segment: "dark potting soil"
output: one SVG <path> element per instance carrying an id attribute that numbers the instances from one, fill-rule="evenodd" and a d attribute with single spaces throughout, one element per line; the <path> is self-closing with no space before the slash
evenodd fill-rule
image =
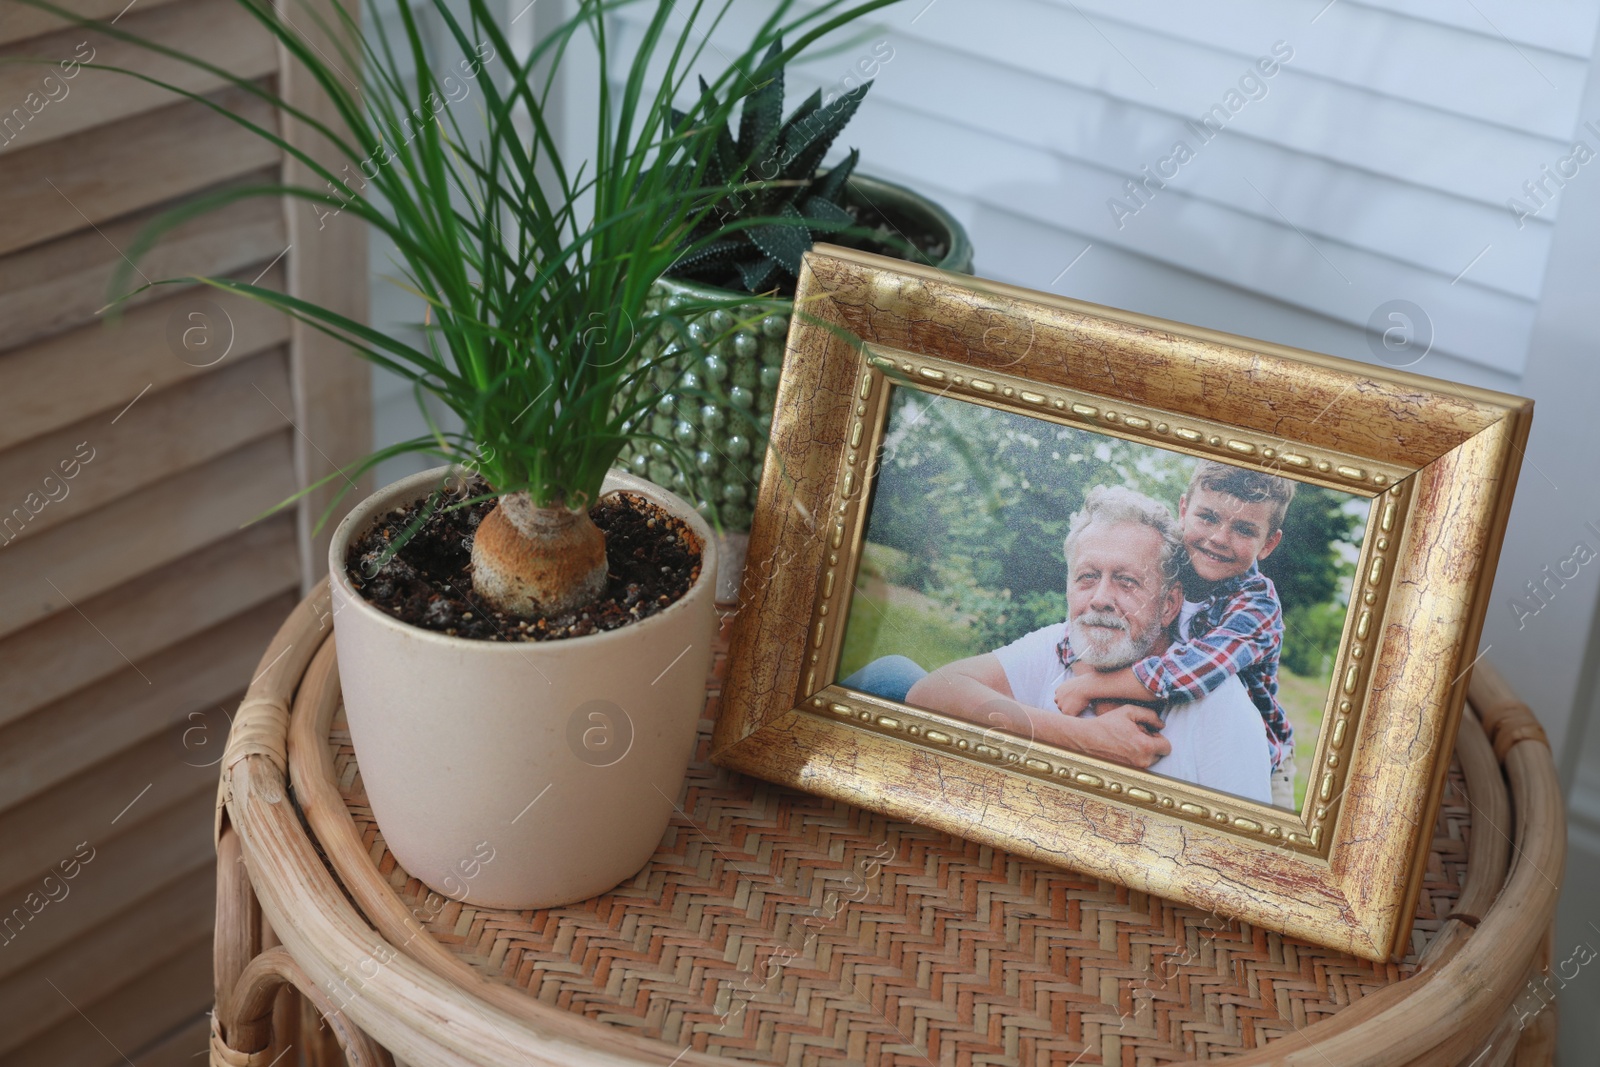
<path id="1" fill-rule="evenodd" d="M 904 260 L 911 258 L 901 245 L 907 241 L 933 263 L 941 261 L 948 251 L 942 236 L 937 232 L 917 225 L 903 216 L 889 217 L 873 205 L 850 202 L 845 205 L 857 226 L 874 230 L 879 239 L 851 234 L 836 242 L 877 254 Z M 830 240 L 826 234 L 820 240 Z"/>
<path id="2" fill-rule="evenodd" d="M 681 598 L 699 578 L 702 556 L 701 540 L 686 523 L 638 494 L 618 490 L 603 497 L 589 515 L 606 537 L 608 576 L 606 591 L 599 601 L 568 613 L 530 619 L 492 610 L 473 592 L 470 565 L 471 542 L 478 525 L 495 505 L 493 498 L 450 509 L 451 505 L 491 491 L 482 481 L 449 488 L 415 535 L 372 572 L 425 506 L 426 499 L 388 512 L 348 549 L 344 566 L 351 584 L 368 602 L 405 623 L 453 636 L 492 641 L 545 641 L 608 631 L 657 613 Z"/>

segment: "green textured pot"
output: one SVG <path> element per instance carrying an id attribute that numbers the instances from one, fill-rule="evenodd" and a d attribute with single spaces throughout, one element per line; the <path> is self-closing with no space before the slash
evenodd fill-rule
<path id="1" fill-rule="evenodd" d="M 719 573 L 718 600 L 734 600 L 743 560 L 743 532 L 747 531 L 763 467 L 770 422 L 792 311 L 767 314 L 756 329 L 741 330 L 712 347 L 711 354 L 682 380 L 685 388 L 699 388 L 726 399 L 713 403 L 673 393 L 671 375 L 664 372 L 656 384 L 662 393 L 651 416 L 651 433 L 675 440 L 694 456 L 703 491 L 691 496 L 700 513 L 720 519 L 723 564 Z M 970 274 L 973 250 L 964 228 L 939 205 L 900 185 L 857 174 L 848 184 L 847 198 L 874 207 L 903 230 L 940 234 L 947 253 L 935 264 L 942 269 Z M 692 492 L 691 473 L 678 469 L 667 449 L 658 443 L 626 450 L 618 462 L 631 472 L 688 497 Z M 729 299 L 739 293 L 680 279 L 660 279 L 655 285 L 657 299 L 670 303 L 688 298 Z M 734 314 L 720 309 L 689 325 L 711 337 L 724 332 L 734 323 Z M 754 430 L 737 408 L 755 414 L 759 429 Z M 753 305 L 739 317 L 751 317 L 760 311 Z M 650 345 L 645 354 L 653 357 L 658 349 Z"/>

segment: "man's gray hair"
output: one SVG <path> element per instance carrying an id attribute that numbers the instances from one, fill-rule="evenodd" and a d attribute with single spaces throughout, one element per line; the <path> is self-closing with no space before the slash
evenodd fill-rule
<path id="1" fill-rule="evenodd" d="M 1094 522 L 1141 524 L 1155 529 L 1161 538 L 1159 565 L 1165 580 L 1162 587 L 1163 592 L 1179 581 L 1181 562 L 1185 549 L 1176 523 L 1167 507 L 1158 501 L 1125 486 L 1098 485 L 1090 490 L 1082 508 L 1071 517 L 1063 547 L 1065 557 L 1070 567 L 1075 545 L 1084 530 Z"/>

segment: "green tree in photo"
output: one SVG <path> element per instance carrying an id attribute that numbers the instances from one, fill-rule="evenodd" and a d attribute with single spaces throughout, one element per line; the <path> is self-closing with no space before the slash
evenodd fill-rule
<path id="1" fill-rule="evenodd" d="M 1344 509 L 1350 495 L 1304 483 L 1297 485 L 1295 497 L 1285 516 L 1282 539 L 1276 550 L 1259 565 L 1262 573 L 1272 580 L 1283 604 L 1309 607 L 1338 599 L 1342 605 L 1342 578 L 1353 570 L 1336 548 L 1341 541 L 1358 543 L 1361 520 Z"/>
<path id="2" fill-rule="evenodd" d="M 903 574 L 914 587 L 948 606 L 951 621 L 974 628 L 987 648 L 996 647 L 1065 615 L 1065 568 L 1062 545 L 1070 519 L 1094 484 L 1126 484 L 1166 502 L 1174 509 L 1189 472 L 1186 458 L 1102 435 L 901 387 L 897 393 L 871 511 L 868 540 L 904 552 Z"/>
<path id="3" fill-rule="evenodd" d="M 1285 627 L 1280 661 L 1283 667 L 1305 677 L 1318 678 L 1331 674 L 1333 658 L 1337 651 L 1347 612 L 1347 605 L 1331 600 L 1311 605 L 1299 604 L 1285 610 Z"/>
<path id="4" fill-rule="evenodd" d="M 1065 616 L 1065 566 L 1062 545 L 1071 517 L 1095 484 L 1123 484 L 1165 503 L 1176 516 L 1195 461 L 1185 455 L 903 387 L 897 387 L 871 506 L 867 540 L 896 552 L 896 581 L 942 605 L 945 626 L 970 632 L 975 645 L 992 649 Z M 1337 648 L 1345 610 L 1344 596 L 1363 520 L 1348 510 L 1349 495 L 1302 483 L 1287 513 L 1281 545 L 1260 566 L 1277 587 L 1294 638 L 1286 640 L 1286 666 L 1314 677 Z M 880 640 L 892 640 L 892 631 L 879 628 Z"/>

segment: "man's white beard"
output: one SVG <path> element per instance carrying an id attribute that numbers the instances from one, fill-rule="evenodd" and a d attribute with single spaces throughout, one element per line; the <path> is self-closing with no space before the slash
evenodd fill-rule
<path id="1" fill-rule="evenodd" d="M 1120 669 L 1143 657 L 1153 645 L 1153 633 L 1133 634 L 1126 619 L 1113 613 L 1089 611 L 1069 621 L 1069 632 L 1071 647 L 1078 660 L 1097 669 Z"/>

